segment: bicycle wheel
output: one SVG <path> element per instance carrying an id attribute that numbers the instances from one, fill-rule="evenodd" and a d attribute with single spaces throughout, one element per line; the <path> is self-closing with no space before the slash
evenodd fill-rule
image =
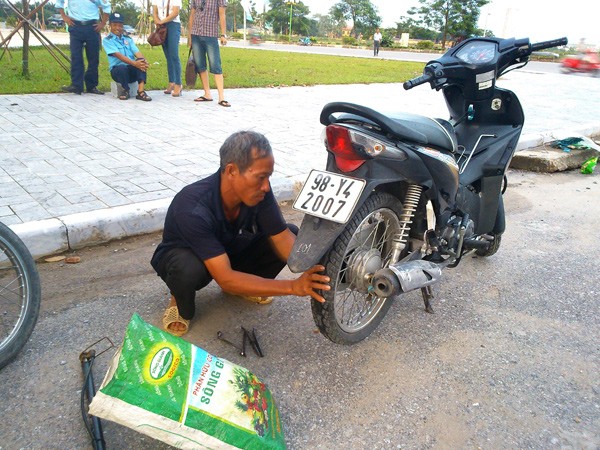
<path id="1" fill-rule="evenodd" d="M 37 322 L 41 299 L 41 289 L 38 271 L 30 252 L 18 236 L 7 226 L 0 222 L 0 369 L 7 365 L 17 354 L 28 340 Z"/>

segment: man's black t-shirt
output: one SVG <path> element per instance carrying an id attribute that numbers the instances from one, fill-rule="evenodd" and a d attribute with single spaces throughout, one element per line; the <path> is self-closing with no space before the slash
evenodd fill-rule
<path id="1" fill-rule="evenodd" d="M 220 194 L 220 171 L 204 179 L 184 187 L 174 198 L 166 214 L 163 237 L 150 262 L 157 272 L 161 258 L 166 252 L 174 248 L 189 248 L 202 261 L 224 254 L 236 255 L 249 246 L 253 240 L 262 235 L 272 236 L 283 232 L 287 226 L 272 191 L 268 192 L 265 197 L 258 205 L 251 207 L 242 204 L 240 213 L 234 224 L 227 221 L 225 217 Z"/>

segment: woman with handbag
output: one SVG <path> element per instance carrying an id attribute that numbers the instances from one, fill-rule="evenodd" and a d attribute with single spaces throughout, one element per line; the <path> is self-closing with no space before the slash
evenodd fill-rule
<path id="1" fill-rule="evenodd" d="M 164 94 L 170 94 L 174 97 L 178 97 L 182 95 L 181 67 L 179 52 L 179 47 L 181 31 L 181 27 L 179 14 L 182 3 L 181 0 L 152 0 L 153 14 L 155 24 L 165 26 L 167 30 L 166 38 L 162 45 L 163 50 L 166 58 L 169 82 L 168 88 L 164 90 Z"/>

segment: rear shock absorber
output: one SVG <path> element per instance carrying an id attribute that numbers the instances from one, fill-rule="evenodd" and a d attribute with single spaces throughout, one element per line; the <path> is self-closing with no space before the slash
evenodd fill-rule
<path id="1" fill-rule="evenodd" d="M 423 189 L 422 186 L 412 184 L 408 186 L 405 198 L 403 210 L 400 219 L 400 231 L 394 235 L 392 239 L 392 252 L 390 261 L 390 265 L 396 263 L 399 259 L 402 252 L 405 248 L 407 243 L 413 218 L 417 209 L 421 194 Z"/>

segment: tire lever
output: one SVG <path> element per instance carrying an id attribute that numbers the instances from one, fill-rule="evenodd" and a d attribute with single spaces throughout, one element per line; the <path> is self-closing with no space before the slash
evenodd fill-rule
<path id="1" fill-rule="evenodd" d="M 237 345 L 236 345 L 230 341 L 224 338 L 223 334 L 221 331 L 217 331 L 217 335 L 218 339 L 230 345 L 240 352 L 239 354 L 244 357 L 246 357 L 245 349 L 243 346 L 241 350 Z"/>
<path id="2" fill-rule="evenodd" d="M 251 333 L 242 326 L 241 328 L 242 328 L 244 334 L 244 338 L 248 340 L 250 343 L 255 353 L 260 357 L 264 357 L 264 354 L 263 354 L 257 339 L 254 327 Z"/>

